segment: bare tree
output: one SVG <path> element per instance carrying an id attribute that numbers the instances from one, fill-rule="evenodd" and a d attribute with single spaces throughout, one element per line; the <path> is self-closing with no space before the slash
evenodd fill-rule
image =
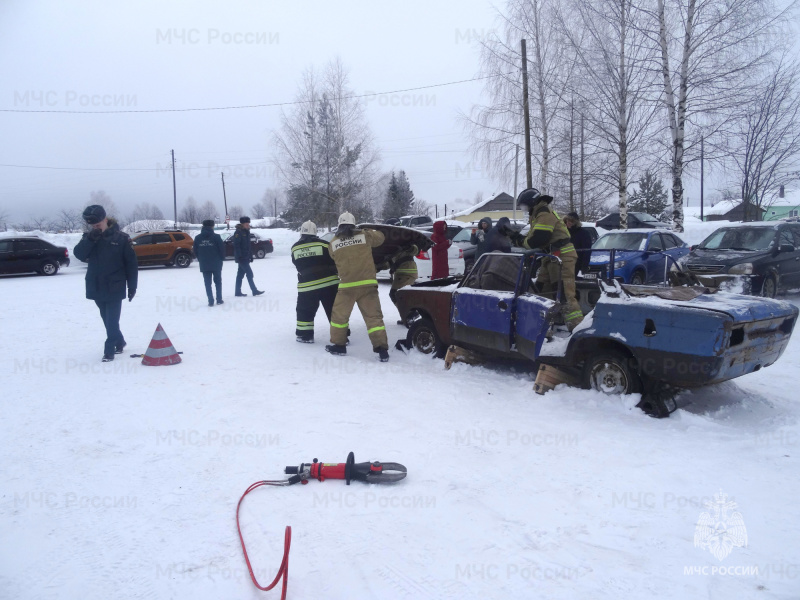
<path id="1" fill-rule="evenodd" d="M 4 232 L 8 230 L 8 223 L 7 223 L 9 215 L 8 211 L 0 207 L 0 227 L 1 225 Z"/>
<path id="2" fill-rule="evenodd" d="M 766 208 L 771 204 L 780 186 L 796 178 L 800 160 L 800 68 L 797 62 L 790 61 L 784 56 L 777 63 L 761 84 L 752 90 L 750 98 L 740 106 L 739 114 L 727 138 L 729 146 L 733 148 L 732 159 L 740 182 L 741 196 L 744 207 L 744 220 L 750 220 L 757 211 L 751 211 L 750 206 Z"/>
<path id="3" fill-rule="evenodd" d="M 268 210 L 266 206 L 262 202 L 258 202 L 251 207 L 251 213 L 252 217 L 257 219 L 261 219 L 265 218 L 268 214 Z"/>
<path id="4" fill-rule="evenodd" d="M 155 205 L 147 202 L 143 202 L 136 205 L 128 218 L 129 222 L 144 221 L 164 221 L 164 217 L 162 211 Z"/>
<path id="5" fill-rule="evenodd" d="M 234 205 L 229 207 L 229 211 L 228 213 L 232 221 L 233 220 L 237 220 L 244 216 L 244 212 L 243 208 L 239 205 Z"/>
<path id="6" fill-rule="evenodd" d="M 179 219 L 184 222 L 194 224 L 200 223 L 201 221 L 197 204 L 194 198 L 190 196 L 185 202 L 179 214 Z"/>
<path id="7" fill-rule="evenodd" d="M 77 211 L 72 209 L 61 209 L 58 213 L 55 222 L 58 228 L 62 229 L 66 232 L 80 231 L 82 222 L 81 214 Z"/>
<path id="8" fill-rule="evenodd" d="M 655 50 L 642 32 L 646 16 L 633 5 L 632 0 L 596 0 L 591 3 L 573 0 L 559 14 L 560 29 L 575 52 L 579 67 L 572 93 L 586 105 L 593 108 L 586 116 L 588 126 L 594 129 L 598 142 L 610 155 L 618 196 L 621 228 L 627 229 L 627 189 L 630 170 L 636 167 L 636 161 L 648 160 L 645 150 L 652 143 L 653 135 L 657 132 L 653 117 L 658 104 L 653 100 L 656 82 L 652 69 L 653 62 L 656 57 Z"/>
<path id="9" fill-rule="evenodd" d="M 683 173 L 686 165 L 699 158 L 700 137 L 714 137 L 724 125 L 742 97 L 751 87 L 748 81 L 780 42 L 780 38 L 774 35 L 788 14 L 788 9 L 781 11 L 769 0 L 656 0 L 646 34 L 659 51 L 659 67 L 663 83 L 662 100 L 669 130 L 669 165 L 672 181 L 672 205 L 673 229 L 683 232 Z M 723 153 L 713 154 L 713 148 L 722 149 L 721 144 L 707 145 L 706 160 L 719 158 Z"/>
<path id="10" fill-rule="evenodd" d="M 198 218 L 200 221 L 208 219 L 216 219 L 218 215 L 218 211 L 215 204 L 211 201 L 207 199 L 198 209 Z"/>

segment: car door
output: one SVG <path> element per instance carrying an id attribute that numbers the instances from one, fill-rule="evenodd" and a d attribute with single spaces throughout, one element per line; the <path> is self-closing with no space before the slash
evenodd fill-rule
<path id="1" fill-rule="evenodd" d="M 151 260 L 162 262 L 168 260 L 171 254 L 172 248 L 172 241 L 169 234 L 165 233 L 157 233 L 152 235 L 152 247 L 150 257 Z"/>
<path id="2" fill-rule="evenodd" d="M 556 302 L 538 295 L 533 284 L 532 274 L 537 265 L 533 264 L 535 257 L 527 257 L 528 264 L 522 275 L 523 282 L 519 289 L 526 290 L 516 298 L 515 307 L 515 318 L 513 322 L 513 333 L 514 349 L 527 358 L 535 361 L 538 357 L 551 323 L 553 315 L 557 312 L 558 306 Z"/>
<path id="3" fill-rule="evenodd" d="M 16 258 L 13 251 L 14 241 L 9 239 L 10 240 L 0 240 L 0 273 L 11 273 L 15 272 L 16 264 Z"/>
<path id="4" fill-rule="evenodd" d="M 454 293 L 451 308 L 451 338 L 467 346 L 473 346 L 503 352 L 511 351 L 512 319 L 516 291 L 524 258 L 520 255 L 508 254 L 486 254 L 481 257 L 470 273 Z"/>
<path id="5" fill-rule="evenodd" d="M 29 272 L 37 270 L 40 260 L 43 254 L 43 250 L 39 247 L 36 240 L 26 239 L 14 241 L 15 272 L 21 273 L 25 272 Z"/>
<path id="6" fill-rule="evenodd" d="M 133 239 L 134 249 L 139 263 L 146 263 L 151 261 L 152 252 L 154 248 L 152 241 L 153 236 L 150 234 L 144 234 L 146 235 L 141 235 Z"/>
<path id="7" fill-rule="evenodd" d="M 647 283 L 661 283 L 664 279 L 664 272 L 665 258 L 663 254 L 664 246 L 659 232 L 654 232 L 649 235 L 648 243 L 644 259 Z"/>
<path id="8" fill-rule="evenodd" d="M 681 239 L 670 233 L 661 232 L 661 236 L 664 243 L 665 252 L 668 256 L 668 263 L 666 266 L 668 272 L 676 264 L 679 259 L 688 254 L 691 251 Z"/>
<path id="9" fill-rule="evenodd" d="M 780 228 L 778 238 L 778 247 L 791 245 L 794 249 L 792 252 L 779 252 L 775 259 L 779 261 L 780 283 L 781 288 L 796 288 L 800 282 L 800 247 L 796 243 L 794 232 L 795 226 L 786 225 Z"/>

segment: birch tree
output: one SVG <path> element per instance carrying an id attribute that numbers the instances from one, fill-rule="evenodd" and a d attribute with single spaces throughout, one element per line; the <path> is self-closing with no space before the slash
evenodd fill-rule
<path id="1" fill-rule="evenodd" d="M 683 175 L 686 164 L 697 159 L 700 135 L 714 136 L 724 124 L 744 93 L 751 88 L 749 81 L 773 50 L 778 40 L 774 34 L 788 14 L 788 10 L 780 12 L 769 0 L 656 0 L 648 36 L 659 47 L 661 76 L 663 83 L 662 98 L 669 130 L 669 166 L 672 183 L 672 215 L 674 231 L 683 232 Z"/>
<path id="2" fill-rule="evenodd" d="M 637 161 L 645 160 L 644 152 L 657 130 L 652 119 L 657 105 L 654 97 L 655 83 L 651 67 L 656 54 L 642 32 L 646 16 L 629 0 L 595 0 L 591 3 L 577 0 L 566 5 L 559 15 L 559 22 L 562 33 L 574 50 L 579 68 L 573 93 L 593 109 L 587 116 L 597 138 L 609 154 L 613 168 L 612 174 L 617 189 L 621 228 L 627 229 L 627 192 L 629 171 Z"/>
<path id="3" fill-rule="evenodd" d="M 750 207 L 768 208 L 781 185 L 785 185 L 797 178 L 800 165 L 800 69 L 797 63 L 782 57 L 760 84 L 752 89 L 750 96 L 741 106 L 730 132 L 725 138 L 732 149 L 732 159 L 739 182 L 744 210 L 744 220 L 750 220 L 760 212 Z"/>

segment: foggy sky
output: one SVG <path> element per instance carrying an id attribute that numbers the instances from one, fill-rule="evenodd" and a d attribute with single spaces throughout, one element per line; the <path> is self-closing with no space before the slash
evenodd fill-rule
<path id="1" fill-rule="evenodd" d="M 38 110 L 177 109 L 292 102 L 302 71 L 309 66 L 321 67 L 338 55 L 349 70 L 351 87 L 358 93 L 389 91 L 473 78 L 478 72 L 478 40 L 497 26 L 491 4 L 482 0 L 454 0 L 387 2 L 344 1 L 326 2 L 142 2 L 130 3 L 3 0 L 0 6 L 0 108 Z M 280 107 L 218 111 L 138 114 L 61 114 L 0 112 L 0 163 L 49 167 L 131 169 L 127 171 L 67 170 L 0 167 L 0 206 L 10 211 L 12 222 L 86 204 L 92 190 L 104 190 L 124 215 L 138 202 L 153 202 L 171 219 L 173 197 L 169 151 L 176 150 L 178 211 L 186 197 L 223 203 L 219 171 L 225 171 L 228 205 L 240 204 L 248 211 L 268 187 L 280 187 L 268 162 L 273 153 L 269 136 L 279 125 Z M 494 193 L 502 188 L 484 174 L 465 151 L 467 140 L 456 120 L 458 110 L 467 112 L 480 98 L 480 81 L 407 93 L 381 95 L 366 102 L 368 122 L 382 151 L 382 170 L 405 169 L 417 197 L 442 207 L 457 197 L 472 199 L 477 192 Z"/>

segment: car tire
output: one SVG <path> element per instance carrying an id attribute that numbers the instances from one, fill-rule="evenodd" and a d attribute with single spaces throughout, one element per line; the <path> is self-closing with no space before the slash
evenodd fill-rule
<path id="1" fill-rule="evenodd" d="M 443 357 L 446 348 L 439 336 L 433 323 L 428 318 L 420 318 L 411 325 L 407 338 L 413 348 L 424 354 L 432 354 L 438 357 Z"/>
<path id="2" fill-rule="evenodd" d="M 39 271 L 42 275 L 49 276 L 55 275 L 58 271 L 59 267 L 57 263 L 53 261 L 45 261 L 42 265 Z"/>
<path id="3" fill-rule="evenodd" d="M 761 296 L 769 298 L 775 298 L 777 294 L 777 282 L 776 278 L 774 274 L 768 274 L 764 279 L 762 285 Z"/>
<path id="4" fill-rule="evenodd" d="M 583 374 L 584 378 L 584 385 L 589 389 L 600 391 L 607 394 L 630 394 L 639 392 L 641 388 L 641 379 L 631 366 L 631 359 L 617 350 L 600 350 L 596 355 L 589 358 L 585 361 Z"/>
<path id="5" fill-rule="evenodd" d="M 255 257 L 259 259 L 263 259 L 266 255 L 266 253 L 264 249 L 258 249 L 255 254 Z"/>
<path id="6" fill-rule="evenodd" d="M 645 281 L 645 277 L 643 271 L 636 271 L 631 278 L 631 285 L 644 285 Z"/>
<path id="7" fill-rule="evenodd" d="M 175 258 L 174 261 L 174 265 L 180 268 L 184 268 L 188 267 L 191 263 L 191 256 L 184 252 L 180 252 Z"/>

